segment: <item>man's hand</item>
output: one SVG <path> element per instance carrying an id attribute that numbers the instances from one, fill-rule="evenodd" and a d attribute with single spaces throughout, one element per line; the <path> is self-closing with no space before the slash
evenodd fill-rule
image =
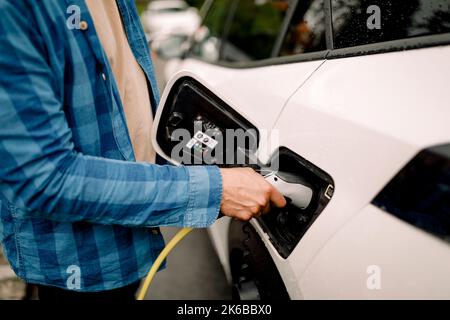
<path id="1" fill-rule="evenodd" d="M 255 216 L 259 216 L 262 213 L 269 213 L 271 206 L 282 207 L 286 206 L 286 201 L 282 194 L 277 190 L 260 175 L 250 168 L 234 168 L 232 169 L 221 169 L 223 184 L 223 194 L 221 206 L 221 211 L 224 215 L 242 220 L 247 221 Z"/>

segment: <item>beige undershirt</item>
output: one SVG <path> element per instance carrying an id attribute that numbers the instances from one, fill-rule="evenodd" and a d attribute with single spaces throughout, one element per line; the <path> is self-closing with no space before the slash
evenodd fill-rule
<path id="1" fill-rule="evenodd" d="M 112 69 L 118 88 L 127 121 L 127 125 L 135 155 L 137 161 L 150 162 L 155 162 L 155 151 L 151 142 L 151 131 L 153 120 L 149 93 L 146 76 L 136 59 L 129 45 L 118 8 L 115 0 L 85 0 L 94 22 L 95 28 L 105 51 Z"/>

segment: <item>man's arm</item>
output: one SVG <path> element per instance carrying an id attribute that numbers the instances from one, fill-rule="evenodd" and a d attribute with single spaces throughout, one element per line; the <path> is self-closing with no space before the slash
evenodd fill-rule
<path id="1" fill-rule="evenodd" d="M 170 225 L 204 227 L 215 221 L 220 208 L 222 187 L 220 170 L 215 167 L 184 167 L 160 166 L 112 160 L 87 156 L 75 151 L 70 130 L 67 123 L 61 102 L 55 91 L 52 74 L 40 36 L 26 10 L 17 5 L 1 0 L 0 40 L 0 192 L 13 204 L 34 214 L 42 214 L 45 218 L 60 221 L 87 221 L 95 223 L 140 226 Z"/>

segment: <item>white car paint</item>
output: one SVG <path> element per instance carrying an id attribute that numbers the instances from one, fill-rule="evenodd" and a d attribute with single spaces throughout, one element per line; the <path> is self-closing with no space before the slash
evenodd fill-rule
<path id="1" fill-rule="evenodd" d="M 329 173 L 335 181 L 335 193 L 331 202 L 311 227 L 288 259 L 283 261 L 269 242 L 267 245 L 281 272 L 292 298 L 367 298 L 367 291 L 361 291 L 367 278 L 366 269 L 371 264 L 380 264 L 384 273 L 404 274 L 378 293 L 378 297 L 399 298 L 450 297 L 450 281 L 445 280 L 447 289 L 440 289 L 443 279 L 449 279 L 446 273 L 436 274 L 442 267 L 432 267 L 432 263 L 447 266 L 450 262 L 450 251 L 448 245 L 428 236 L 422 238 L 423 232 L 395 218 L 379 219 L 378 230 L 392 228 L 404 231 L 406 239 L 416 237 L 425 241 L 422 245 L 428 247 L 428 255 L 423 255 L 423 250 L 406 250 L 411 259 L 418 261 L 440 253 L 440 258 L 417 268 L 427 268 L 439 279 L 434 282 L 436 288 L 432 293 L 424 287 L 420 290 L 418 278 L 425 275 L 411 273 L 413 269 L 399 250 L 392 250 L 393 246 L 408 248 L 412 242 L 380 233 L 370 241 L 372 235 L 363 228 L 353 230 L 352 238 L 333 247 L 335 254 L 331 255 L 330 250 L 321 251 L 331 239 L 356 218 L 362 216 L 370 202 L 389 180 L 418 152 L 427 147 L 447 142 L 450 138 L 448 95 L 445 78 L 450 70 L 450 65 L 446 58 L 450 53 L 450 47 L 434 48 L 333 60 L 327 61 L 290 100 L 275 127 L 280 130 L 281 144 L 299 153 L 308 160 Z M 383 257 L 372 256 L 359 272 L 366 275 L 362 283 L 360 277 L 349 276 L 347 263 L 351 265 L 359 255 L 347 249 L 350 241 L 367 243 L 366 257 L 371 257 L 370 252 L 385 249 Z M 327 292 L 324 287 L 327 277 L 332 277 L 336 284 Z M 329 264 L 318 267 L 316 261 L 328 260 Z M 408 289 L 415 284 L 419 290 L 412 291 Z"/>
<path id="2" fill-rule="evenodd" d="M 422 149 L 450 141 L 448 83 L 450 46 L 438 47 L 347 58 L 314 61 L 247 69 L 233 69 L 216 66 L 191 59 L 179 63 L 180 69 L 189 70 L 215 93 L 260 129 L 279 129 L 279 145 L 263 142 L 270 147 L 260 157 L 264 160 L 281 145 L 289 148 L 331 175 L 335 183 L 335 192 L 333 198 L 286 260 L 280 256 L 256 221 L 251 221 L 263 240 L 278 268 L 291 298 L 296 299 L 324 298 L 328 299 L 367 298 L 450 298 L 450 248 L 448 244 L 372 206 L 371 201 L 392 177 Z M 209 229 L 214 244 L 229 276 L 227 234 L 229 220 L 223 219 Z M 370 290 L 366 284 L 370 276 L 367 271 L 373 264 L 381 270 L 381 290 Z"/>
<path id="3" fill-rule="evenodd" d="M 447 273 L 450 268 L 450 257 L 448 244 L 410 225 L 405 223 L 373 206 L 368 205 L 360 211 L 337 233 L 332 238 L 312 261 L 301 277 L 298 283 L 306 299 L 447 299 L 450 295 L 450 280 Z M 375 266 L 379 271 L 380 282 L 378 287 L 368 286 L 366 281 L 370 281 L 370 266 Z"/>
<path id="4" fill-rule="evenodd" d="M 206 86 L 210 88 L 217 93 L 234 108 L 243 115 L 259 129 L 271 129 L 274 125 L 289 96 L 293 94 L 324 61 L 322 60 L 307 62 L 274 66 L 269 66 L 252 69 L 229 68 L 205 63 L 199 60 L 193 59 L 187 59 L 178 64 L 178 70 L 185 71 L 192 71 L 197 78 L 202 79 Z M 173 77 L 179 78 L 179 73 Z M 245 94 L 241 93 L 245 87 Z M 280 73 L 284 76 L 280 77 Z"/>
<path id="5" fill-rule="evenodd" d="M 341 282 L 330 295 L 317 284 L 323 294 L 330 298 L 362 297 L 361 292 L 351 289 L 366 285 L 357 277 L 344 276 L 348 270 L 341 269 L 337 263 L 342 260 L 356 263 L 358 255 L 348 249 L 348 243 L 341 242 L 334 256 L 328 250 L 320 251 L 330 239 L 353 223 L 353 219 L 369 218 L 362 212 L 370 211 L 385 215 L 374 209 L 366 209 L 370 202 L 389 180 L 419 151 L 431 146 L 450 142 L 448 95 L 445 78 L 450 70 L 450 64 L 446 58 L 450 53 L 450 46 L 416 50 L 327 61 L 301 90 L 292 97 L 277 126 L 281 130 L 287 128 L 293 117 L 297 117 L 297 128 L 288 130 L 282 137 L 292 136 L 294 150 L 301 150 L 303 156 L 330 174 L 335 181 L 336 192 L 329 205 L 316 221 L 288 260 L 300 282 L 294 287 L 301 287 L 304 297 L 314 297 L 302 283 L 325 275 L 310 263 L 325 256 L 334 259 L 334 280 Z M 399 229 L 406 237 L 394 237 L 392 233 L 379 233 L 376 238 L 363 227 L 352 236 L 354 241 L 366 244 L 366 257 L 372 257 L 370 264 L 380 265 L 386 274 L 398 274 L 389 287 L 385 286 L 378 296 L 388 298 L 420 298 L 431 297 L 450 298 L 447 272 L 438 274 L 442 267 L 450 264 L 450 250 L 447 244 L 438 245 L 442 241 L 423 237 L 422 231 L 396 219 L 378 218 L 377 230 Z M 434 281 L 435 291 L 420 289 L 420 280 L 424 273 L 415 273 L 413 268 L 404 257 L 405 253 L 422 264 L 419 268 L 430 270 L 439 281 Z M 415 245 L 428 247 L 428 254 L 424 255 L 422 250 L 407 250 L 413 243 L 407 240 L 415 237 L 425 242 L 415 241 Z M 384 250 L 384 256 L 369 255 L 374 250 Z M 433 259 L 431 264 L 427 257 L 433 257 L 439 251 L 439 259 Z M 417 285 L 417 290 L 408 290 L 413 285 Z M 406 250 L 392 250 L 396 246 Z M 366 264 L 361 272 L 366 272 Z"/>

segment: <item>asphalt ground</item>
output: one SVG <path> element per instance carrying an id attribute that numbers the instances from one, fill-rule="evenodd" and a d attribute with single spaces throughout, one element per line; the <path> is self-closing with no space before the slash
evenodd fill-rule
<path id="1" fill-rule="evenodd" d="M 224 272 L 207 233 L 206 229 L 197 229 L 192 232 L 172 251 L 167 260 L 167 269 L 158 272 L 150 288 L 146 298 L 152 300 L 214 300 L 231 299 L 231 289 L 226 280 Z M 166 243 L 180 229 L 172 228 L 164 228 L 162 230 Z"/>

